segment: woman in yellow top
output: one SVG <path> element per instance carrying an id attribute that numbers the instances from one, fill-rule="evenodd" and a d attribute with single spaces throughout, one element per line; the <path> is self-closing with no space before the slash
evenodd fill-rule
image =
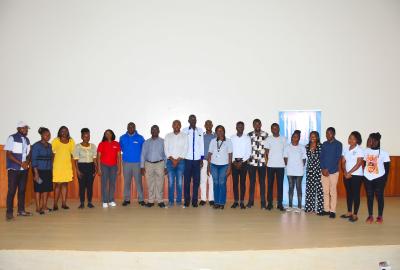
<path id="1" fill-rule="evenodd" d="M 54 189 L 54 211 L 58 210 L 58 202 L 61 192 L 62 200 L 62 209 L 69 209 L 66 203 L 68 190 L 68 183 L 73 180 L 73 162 L 72 155 L 74 150 L 75 144 L 74 140 L 70 137 L 68 127 L 63 126 L 59 129 L 57 138 L 54 139 L 52 143 L 52 149 L 54 154 L 53 169 L 53 183 L 55 184 Z"/>

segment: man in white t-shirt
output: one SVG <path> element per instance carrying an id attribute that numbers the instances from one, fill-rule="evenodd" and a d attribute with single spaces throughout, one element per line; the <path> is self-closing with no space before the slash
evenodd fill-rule
<path id="1" fill-rule="evenodd" d="M 271 124 L 271 131 L 274 136 L 270 136 L 266 139 L 265 146 L 266 150 L 265 155 L 266 160 L 267 158 L 267 168 L 268 188 L 267 199 L 268 201 L 267 210 L 271 210 L 273 207 L 273 189 L 275 177 L 276 177 L 277 181 L 278 192 L 277 197 L 277 208 L 281 211 L 286 211 L 282 204 L 283 196 L 283 183 L 285 163 L 284 160 L 284 150 L 286 143 L 286 139 L 279 135 L 280 129 L 279 125 L 276 123 Z"/>

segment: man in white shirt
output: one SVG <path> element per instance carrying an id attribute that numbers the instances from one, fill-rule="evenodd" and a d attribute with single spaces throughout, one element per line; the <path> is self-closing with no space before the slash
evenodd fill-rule
<path id="1" fill-rule="evenodd" d="M 197 120 L 195 115 L 190 115 L 188 121 L 190 126 L 186 128 L 182 131 L 187 135 L 188 145 L 188 150 L 185 159 L 184 184 L 184 195 L 185 207 L 189 206 L 192 200 L 192 207 L 198 207 L 198 192 L 200 181 L 200 172 L 203 165 L 204 154 L 204 150 L 203 129 L 196 127 Z M 191 181 L 193 177 L 193 184 L 192 199 L 191 201 L 190 187 Z"/>
<path id="2" fill-rule="evenodd" d="M 208 166 L 208 162 L 207 158 L 204 158 L 203 163 L 202 169 L 201 170 L 200 189 L 201 193 L 200 196 L 201 200 L 200 202 L 200 206 L 204 206 L 206 203 L 207 199 L 207 197 L 209 202 L 210 206 L 214 206 L 213 180 L 212 175 L 208 175 L 207 170 Z M 206 130 L 204 134 L 203 133 L 204 147 L 204 156 L 206 157 L 208 156 L 209 148 L 211 140 L 215 138 L 217 136 L 212 132 L 213 124 L 211 120 L 206 120 L 204 126 Z M 207 185 L 208 187 L 208 194 L 207 191 Z"/>
<path id="3" fill-rule="evenodd" d="M 164 144 L 165 154 L 167 158 L 167 162 L 168 180 L 168 191 L 169 207 L 174 207 L 175 184 L 176 186 L 176 203 L 179 207 L 182 202 L 182 180 L 184 172 L 185 164 L 184 160 L 186 156 L 188 149 L 188 142 L 187 135 L 180 131 L 181 127 L 181 122 L 178 120 L 174 120 L 172 126 L 173 132 L 167 134 L 164 140 Z"/>
<path id="4" fill-rule="evenodd" d="M 265 145 L 266 151 L 265 153 L 267 161 L 267 173 L 268 183 L 267 202 L 268 200 L 267 210 L 271 210 L 273 207 L 273 191 L 275 176 L 277 179 L 277 185 L 278 189 L 277 196 L 277 208 L 281 211 L 286 211 L 282 204 L 283 196 L 283 190 L 284 170 L 285 166 L 284 157 L 284 150 L 286 143 L 286 139 L 279 135 L 280 129 L 279 125 L 276 123 L 271 124 L 271 131 L 274 136 L 269 136 L 266 140 Z"/>
<path id="5" fill-rule="evenodd" d="M 240 179 L 240 208 L 245 210 L 244 200 L 246 188 L 247 166 L 247 162 L 251 155 L 252 151 L 251 139 L 248 135 L 244 134 L 244 130 L 245 126 L 243 122 L 239 121 L 236 126 L 237 133 L 231 137 L 231 140 L 233 148 L 233 154 L 232 158 L 233 162 L 232 171 L 233 186 L 234 196 L 234 202 L 231 208 L 237 208 L 239 205 L 239 177 Z"/>

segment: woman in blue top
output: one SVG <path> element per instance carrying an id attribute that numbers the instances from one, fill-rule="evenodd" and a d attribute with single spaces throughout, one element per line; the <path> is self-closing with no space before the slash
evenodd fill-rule
<path id="1" fill-rule="evenodd" d="M 49 192 L 53 192 L 52 173 L 52 162 L 53 158 L 52 147 L 49 142 L 51 135 L 49 129 L 42 127 L 37 130 L 41 136 L 41 140 L 35 143 L 32 147 L 32 164 L 34 179 L 34 188 L 36 203 L 36 212 L 43 214 L 47 211 L 52 211 L 47 207 L 47 203 Z"/>

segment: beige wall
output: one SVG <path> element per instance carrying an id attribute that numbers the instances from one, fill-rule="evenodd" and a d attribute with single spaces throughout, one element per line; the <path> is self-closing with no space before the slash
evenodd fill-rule
<path id="1" fill-rule="evenodd" d="M 196 113 L 202 124 L 207 117 L 227 126 L 228 133 L 233 133 L 235 120 L 244 120 L 249 128 L 252 118 L 260 117 L 268 131 L 270 122 L 277 121 L 279 110 L 322 109 L 323 129 L 330 125 L 337 127 L 339 139 L 345 140 L 350 130 L 359 130 L 365 135 L 373 131 L 382 131 L 384 148 L 392 155 L 400 155 L 397 117 L 400 83 L 400 1 L 339 0 L 335 1 L 304 0 L 261 1 L 218 0 L 193 1 L 189 0 L 117 1 L 0 0 L 0 68 L 1 114 L 0 144 L 14 129 L 15 122 L 21 119 L 31 123 L 31 139 L 37 140 L 36 130 L 41 125 L 50 127 L 54 134 L 60 125 L 65 124 L 71 128 L 72 135 L 77 139 L 80 127 L 87 126 L 93 130 L 93 140 L 97 142 L 104 128 L 113 128 L 119 136 L 123 132 L 128 121 L 135 121 L 141 133 L 148 137 L 150 126 L 155 123 L 160 124 L 162 135 L 169 131 L 171 121 L 176 118 L 186 121 L 189 113 Z M 14 111 L 15 101 L 25 110 Z"/>

